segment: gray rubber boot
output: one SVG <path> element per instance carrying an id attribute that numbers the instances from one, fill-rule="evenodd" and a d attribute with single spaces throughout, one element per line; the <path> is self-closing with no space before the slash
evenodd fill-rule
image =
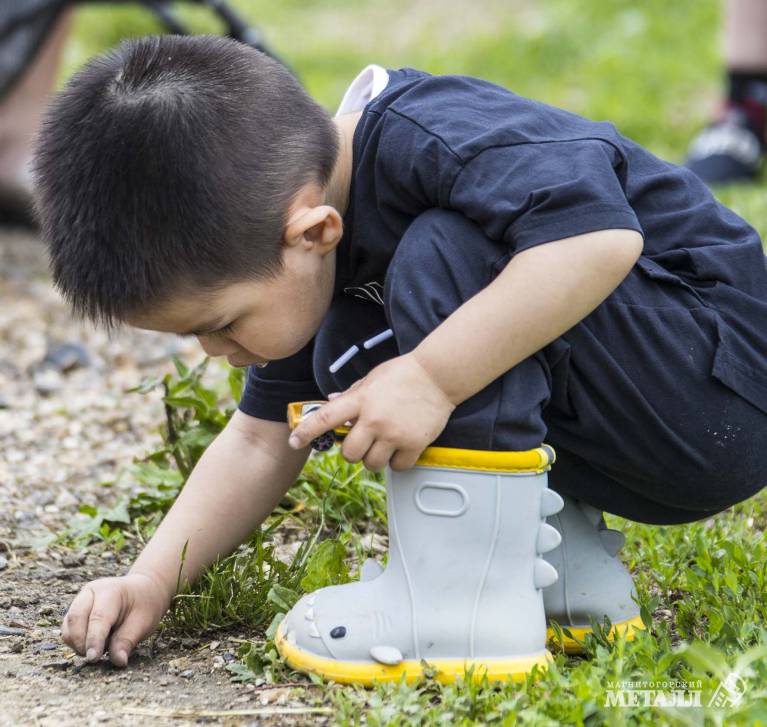
<path id="1" fill-rule="evenodd" d="M 616 555 L 625 542 L 624 534 L 608 528 L 600 511 L 584 503 L 565 496 L 563 510 L 548 518 L 548 522 L 560 533 L 562 541 L 560 546 L 547 553 L 545 558 L 559 573 L 559 580 L 544 592 L 544 603 L 547 620 L 555 620 L 561 627 L 566 628 L 579 640 L 592 631 L 591 618 L 602 624 L 606 614 L 613 626 L 610 635 L 625 632 L 628 640 L 634 637 L 634 627 L 644 629 L 639 613 L 639 608 L 633 599 L 636 596 L 632 576 Z M 564 649 L 570 653 L 580 651 L 581 647 L 576 640 L 564 637 Z M 555 633 L 550 627 L 548 634 L 550 639 Z"/>
<path id="2" fill-rule="evenodd" d="M 561 506 L 561 498 L 547 488 L 547 471 L 554 454 L 547 446 L 524 453 L 479 452 L 442 448 L 428 448 L 415 468 L 402 472 L 387 471 L 389 554 L 385 571 L 372 560 L 364 564 L 361 582 L 325 588 L 303 597 L 281 622 L 276 639 L 279 651 L 295 669 L 314 672 L 334 681 L 369 685 L 376 681 L 413 680 L 423 673 L 422 659 L 438 670 L 437 678 L 447 682 L 463 676 L 466 668 L 474 667 L 475 679 L 486 673 L 491 680 L 521 679 L 536 665 L 544 669 L 551 657 L 545 647 L 546 633 L 542 588 L 556 581 L 556 570 L 540 556 L 560 544 L 559 533 L 544 520 Z M 536 454 L 538 465 L 526 471 L 508 471 L 511 456 Z"/>

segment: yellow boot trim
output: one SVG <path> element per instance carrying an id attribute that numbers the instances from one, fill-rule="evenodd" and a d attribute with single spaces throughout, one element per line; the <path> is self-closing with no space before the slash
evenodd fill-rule
<path id="1" fill-rule="evenodd" d="M 416 462 L 416 466 L 423 466 L 447 468 L 520 473 L 540 473 L 548 470 L 555 459 L 555 451 L 548 445 L 543 445 L 535 449 L 524 451 L 492 451 L 437 447 L 429 447 L 424 451 Z"/>
<path id="2" fill-rule="evenodd" d="M 608 636 L 610 640 L 614 639 L 619 635 L 623 635 L 627 641 L 633 641 L 636 635 L 635 629 L 641 630 L 645 630 L 645 626 L 640 615 L 627 620 L 613 624 Z M 587 634 L 591 634 L 593 630 L 591 626 L 583 627 L 567 627 L 563 626 L 563 631 L 566 627 L 574 638 L 571 638 L 562 633 L 563 644 L 562 645 L 566 653 L 571 654 L 579 654 L 583 652 L 582 646 L 574 639 L 577 639 L 582 642 Z M 556 641 L 554 629 L 548 627 L 547 632 L 547 640 L 550 642 Z"/>
<path id="3" fill-rule="evenodd" d="M 275 641 L 279 653 L 291 667 L 299 671 L 313 673 L 338 683 L 372 686 L 377 682 L 398 682 L 403 674 L 407 683 L 411 683 L 423 676 L 424 663 L 419 661 L 404 661 L 397 665 L 391 666 L 375 662 L 345 661 L 314 655 L 288 642 L 282 630 L 284 621 L 278 626 Z M 437 670 L 436 680 L 442 683 L 451 683 L 464 677 L 467 669 L 474 667 L 473 680 L 480 681 L 486 674 L 490 682 L 505 682 L 510 678 L 515 681 L 523 681 L 525 677 L 536 665 L 541 669 L 546 669 L 553 656 L 547 651 L 537 655 L 508 659 L 481 660 L 461 659 L 437 659 L 428 662 L 428 667 Z"/>
<path id="4" fill-rule="evenodd" d="M 547 471 L 557 458 L 551 445 L 544 444 L 537 448 L 525 451 L 492 451 L 439 447 L 428 447 L 417 460 L 416 466 L 518 473 L 541 473 Z M 318 407 L 328 402 L 318 400 L 288 403 L 287 416 L 289 428 L 294 430 L 302 420 Z M 333 429 L 337 439 L 342 439 L 350 432 L 350 427 L 343 426 Z"/>

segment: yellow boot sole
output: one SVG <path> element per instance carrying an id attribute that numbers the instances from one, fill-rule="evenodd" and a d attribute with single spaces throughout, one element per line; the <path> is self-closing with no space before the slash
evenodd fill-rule
<path id="1" fill-rule="evenodd" d="M 355 661 L 341 661 L 312 654 L 287 641 L 281 623 L 276 632 L 275 643 L 279 653 L 292 668 L 302 672 L 315 674 L 338 683 L 372 686 L 376 683 L 397 682 L 404 676 L 406 682 L 411 683 L 423 676 L 425 668 L 436 671 L 436 680 L 442 683 L 450 683 L 464 678 L 467 670 L 473 668 L 472 679 L 479 682 L 485 675 L 492 682 L 504 682 L 508 680 L 523 681 L 528 673 L 535 667 L 545 670 L 553 659 L 549 651 L 536 655 L 511 659 L 481 660 L 449 659 L 438 659 L 430 661 L 404 661 L 396 665 L 386 665 L 375 662 Z"/>
<path id="2" fill-rule="evenodd" d="M 619 635 L 623 635 L 627 641 L 632 641 L 636 635 L 636 630 L 645 630 L 645 626 L 640 616 L 638 615 L 631 619 L 613 624 L 611 629 L 608 635 L 608 639 L 613 640 Z M 583 653 L 582 647 L 576 640 L 583 641 L 586 635 L 593 632 L 592 627 L 562 627 L 563 629 L 567 628 L 574 638 L 571 638 L 562 633 L 564 651 L 569 654 L 578 654 Z M 551 628 L 547 628 L 547 641 L 553 644 L 556 640 L 555 631 Z"/>

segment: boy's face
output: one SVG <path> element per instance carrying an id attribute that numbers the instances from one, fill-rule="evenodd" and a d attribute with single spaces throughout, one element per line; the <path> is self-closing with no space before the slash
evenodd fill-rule
<path id="1" fill-rule="evenodd" d="M 140 328 L 196 336 L 209 356 L 225 356 L 232 366 L 242 366 L 263 364 L 292 355 L 308 344 L 319 328 L 331 302 L 335 277 L 335 248 L 342 234 L 342 222 L 336 210 L 328 207 L 315 207 L 322 212 L 303 215 L 295 226 L 288 228 L 283 249 L 283 268 L 274 278 L 240 281 L 229 284 L 214 292 L 197 293 L 193 291 L 178 294 L 154 310 L 131 316 L 127 323 Z"/>

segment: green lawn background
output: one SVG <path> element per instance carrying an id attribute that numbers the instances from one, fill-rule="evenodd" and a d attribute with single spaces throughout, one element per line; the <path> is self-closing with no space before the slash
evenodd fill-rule
<path id="1" fill-rule="evenodd" d="M 669 161 L 680 162 L 691 137 L 703 125 L 717 106 L 722 80 L 719 3 L 712 0 L 647 0 L 638 3 L 627 0 L 414 0 L 346 0 L 262 2 L 233 0 L 232 5 L 261 28 L 271 44 L 297 71 L 310 93 L 333 112 L 351 80 L 368 62 L 395 68 L 409 66 L 432 72 L 475 75 L 506 86 L 516 92 L 599 120 L 608 119 L 623 133 Z M 125 37 L 158 31 L 161 27 L 146 9 L 135 7 L 110 7 L 106 5 L 80 9 L 72 39 L 67 48 L 61 74 L 63 81 L 90 56 L 112 46 Z M 763 188 L 720 191 L 720 197 L 767 236 L 767 199 Z M 178 2 L 179 13 L 197 32 L 219 32 L 222 28 L 208 9 Z"/>

